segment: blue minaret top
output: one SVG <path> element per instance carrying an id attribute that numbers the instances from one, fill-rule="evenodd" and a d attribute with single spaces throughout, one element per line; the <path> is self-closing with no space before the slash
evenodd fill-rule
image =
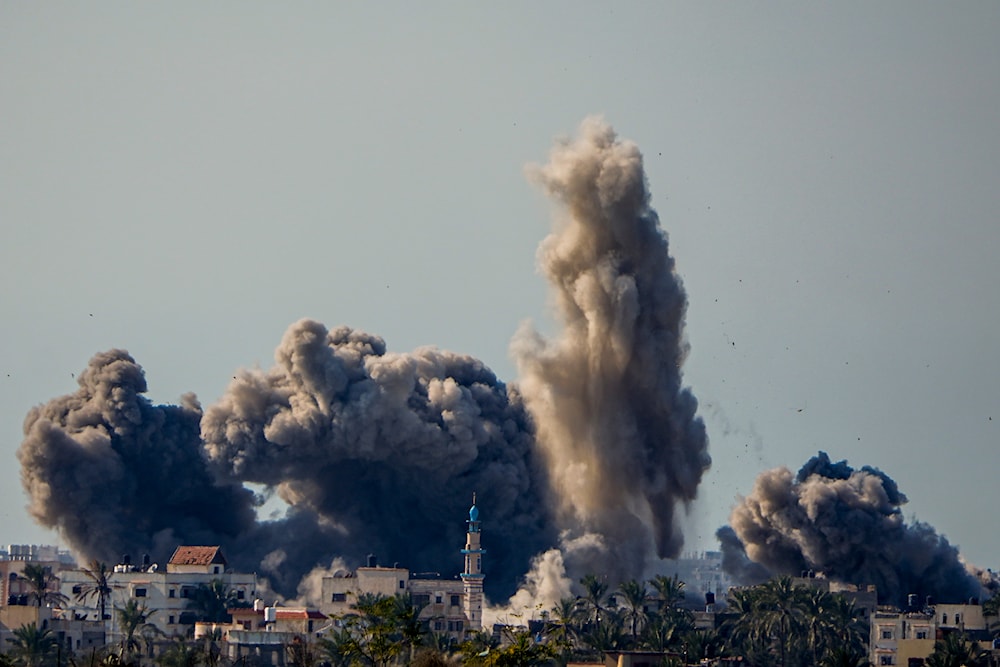
<path id="1" fill-rule="evenodd" d="M 473 503 L 469 510 L 469 518 L 468 523 L 469 525 L 468 532 L 479 532 L 479 511 L 476 505 L 476 497 L 474 492 L 473 497 Z"/>

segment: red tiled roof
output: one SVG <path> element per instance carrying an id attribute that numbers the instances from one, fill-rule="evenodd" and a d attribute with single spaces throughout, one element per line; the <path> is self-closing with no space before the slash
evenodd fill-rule
<path id="1" fill-rule="evenodd" d="M 287 609 L 277 608 L 276 613 L 276 619 L 279 620 L 306 619 L 324 619 L 328 617 L 317 610 L 291 609 Z"/>
<path id="2" fill-rule="evenodd" d="M 168 564 L 179 565 L 208 565 L 213 563 L 226 565 L 227 562 L 223 555 L 219 546 L 178 546 L 171 558 Z"/>

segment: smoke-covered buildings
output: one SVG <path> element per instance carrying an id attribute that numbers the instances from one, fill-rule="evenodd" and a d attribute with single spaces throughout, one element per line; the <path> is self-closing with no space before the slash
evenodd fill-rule
<path id="1" fill-rule="evenodd" d="M 420 608 L 420 619 L 426 622 L 432 632 L 459 640 L 464 638 L 466 632 L 481 629 L 483 606 L 483 556 L 486 552 L 481 545 L 481 524 L 479 510 L 474 501 L 469 511 L 465 546 L 461 551 L 464 558 L 464 570 L 458 579 L 443 578 L 438 572 L 415 573 L 396 564 L 391 567 L 380 567 L 374 555 L 370 555 L 366 566 L 351 572 L 340 570 L 322 579 L 322 602 L 319 609 L 332 617 L 351 613 L 353 604 L 363 595 L 393 596 L 399 594 L 410 595 L 415 606 Z"/>

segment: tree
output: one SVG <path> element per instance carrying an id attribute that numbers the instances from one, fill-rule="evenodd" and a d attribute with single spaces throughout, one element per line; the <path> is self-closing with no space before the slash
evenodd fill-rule
<path id="1" fill-rule="evenodd" d="M 170 646 L 154 659 L 157 664 L 161 667 L 196 667 L 203 660 L 202 652 L 199 646 L 189 644 L 185 639 L 178 637 L 172 642 Z"/>
<path id="2" fill-rule="evenodd" d="M 149 618 L 156 612 L 148 610 L 145 604 L 140 604 L 134 599 L 129 599 L 123 607 L 115 607 L 122 636 L 119 656 L 124 659 L 133 657 L 140 650 L 141 646 L 139 639 L 143 636 L 143 631 L 155 631 L 155 626 L 149 623 Z"/>
<path id="3" fill-rule="evenodd" d="M 925 662 L 927 667 L 986 667 L 989 663 L 989 654 L 975 643 L 970 641 L 963 633 L 953 632 L 946 635 L 940 640 L 935 642 L 934 650 Z"/>
<path id="4" fill-rule="evenodd" d="M 207 584 L 200 584 L 192 592 L 187 607 L 195 613 L 199 621 L 214 623 L 223 623 L 231 620 L 229 609 L 250 606 L 247 601 L 239 600 L 235 591 L 231 590 L 222 579 L 214 579 Z"/>
<path id="5" fill-rule="evenodd" d="M 56 606 L 67 603 L 67 597 L 58 591 L 58 579 L 51 573 L 51 568 L 33 563 L 27 563 L 24 568 L 20 578 L 27 583 L 30 589 L 29 595 L 35 602 L 35 606 L 40 607 L 49 604 Z"/>
<path id="6" fill-rule="evenodd" d="M 633 579 L 620 583 L 618 590 L 622 597 L 624 612 L 624 618 L 629 624 L 631 637 L 634 645 L 637 641 L 638 629 L 645 621 L 647 617 L 645 607 L 649 594 L 644 584 Z"/>
<path id="7" fill-rule="evenodd" d="M 580 615 L 580 608 L 577 600 L 571 597 L 563 598 L 551 609 L 546 629 L 546 633 L 557 648 L 566 662 L 572 653 L 579 636 L 579 627 L 578 622 Z"/>
<path id="8" fill-rule="evenodd" d="M 657 575 L 649 583 L 657 593 L 661 603 L 661 607 L 673 607 L 680 603 L 685 597 L 685 583 L 676 576 Z"/>
<path id="9" fill-rule="evenodd" d="M 819 663 L 820 667 L 871 667 L 871 664 L 867 657 L 866 653 L 862 650 L 845 646 L 836 646 L 824 654 Z"/>
<path id="10" fill-rule="evenodd" d="M 764 632 L 778 648 L 779 664 L 783 667 L 788 664 L 788 660 L 805 625 L 804 593 L 805 589 L 794 585 L 792 578 L 788 576 L 782 576 L 770 580 L 761 586 L 761 595 L 757 607 Z"/>
<path id="11" fill-rule="evenodd" d="M 589 610 L 589 618 L 593 620 L 599 626 L 601 619 L 601 615 L 604 610 L 605 597 L 608 589 L 608 585 L 605 580 L 599 579 L 595 574 L 588 574 L 580 579 L 580 583 L 584 588 L 585 594 L 581 601 L 584 608 Z"/>
<path id="12" fill-rule="evenodd" d="M 33 622 L 13 630 L 13 637 L 7 640 L 12 644 L 15 663 L 23 667 L 40 667 L 51 664 L 57 645 L 57 639 L 49 629 L 39 629 L 36 624 Z"/>
<path id="13" fill-rule="evenodd" d="M 90 564 L 89 568 L 80 568 L 89 581 L 80 587 L 80 592 L 75 595 L 76 599 L 82 602 L 92 598 L 96 600 L 100 620 L 107 620 L 106 609 L 107 602 L 111 597 L 114 586 L 110 583 L 111 572 L 104 563 L 95 559 Z"/>

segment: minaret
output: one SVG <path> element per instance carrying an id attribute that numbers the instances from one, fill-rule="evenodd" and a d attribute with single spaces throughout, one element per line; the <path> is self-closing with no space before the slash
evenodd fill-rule
<path id="1" fill-rule="evenodd" d="M 473 504 L 469 511 L 466 547 L 460 551 L 465 555 L 465 568 L 461 576 L 464 586 L 464 611 L 469 623 L 469 630 L 477 631 L 482 629 L 483 581 L 484 577 L 481 560 L 485 550 L 481 548 L 479 512 L 476 506 L 475 494 L 473 494 Z"/>

